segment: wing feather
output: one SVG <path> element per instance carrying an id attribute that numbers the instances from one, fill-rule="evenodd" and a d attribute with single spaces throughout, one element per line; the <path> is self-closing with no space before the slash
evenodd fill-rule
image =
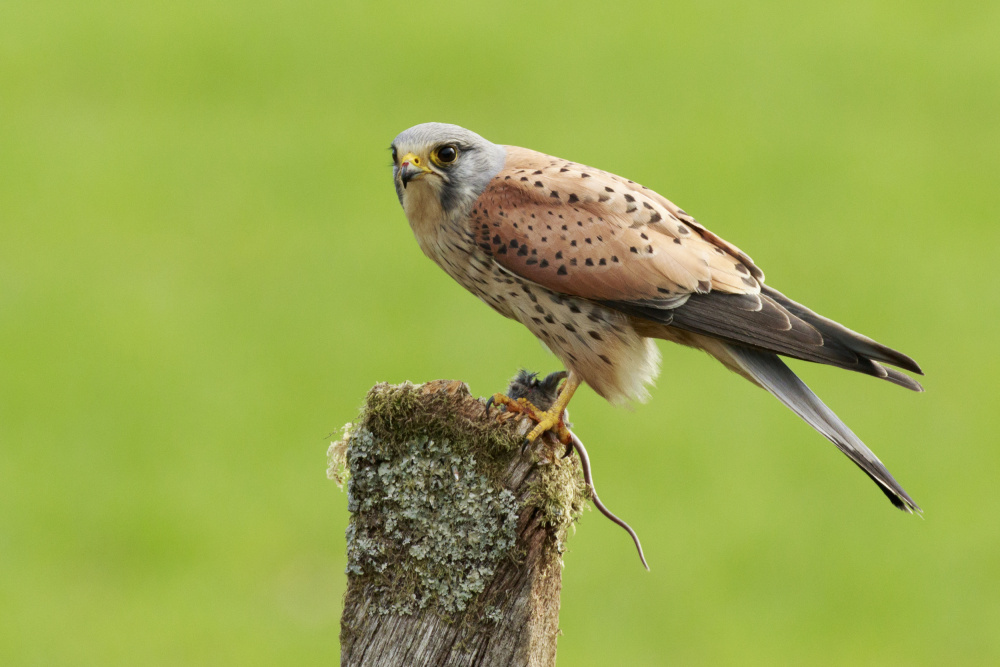
<path id="1" fill-rule="evenodd" d="M 666 308 L 682 303 L 689 294 L 717 291 L 734 294 L 759 293 L 763 274 L 744 253 L 704 230 L 678 208 L 650 190 L 612 174 L 525 149 L 509 147 L 506 166 L 485 189 L 471 211 L 472 234 L 497 263 L 511 272 L 562 293 L 595 300 L 623 301 Z"/>
<path id="2" fill-rule="evenodd" d="M 704 228 L 691 216 L 652 190 L 616 175 L 521 148 L 507 147 L 507 163 L 476 201 L 470 217 L 470 233 L 501 268 L 557 292 L 596 301 L 640 319 L 790 357 L 827 364 L 875 376 L 920 392 L 921 386 L 905 374 L 881 365 L 887 363 L 918 374 L 922 371 L 912 359 L 817 314 L 764 284 L 764 274 L 744 252 Z"/>

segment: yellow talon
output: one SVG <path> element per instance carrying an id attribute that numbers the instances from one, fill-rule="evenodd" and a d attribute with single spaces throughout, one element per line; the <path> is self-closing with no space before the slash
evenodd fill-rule
<path id="1" fill-rule="evenodd" d="M 560 441 L 564 444 L 569 444 L 569 435 L 562 418 L 562 414 L 549 411 L 544 411 L 532 416 L 538 423 L 528 434 L 525 439 L 529 442 L 533 442 L 544 433 L 548 431 L 554 431 Z"/>
<path id="2" fill-rule="evenodd" d="M 571 441 L 571 435 L 564 422 L 564 411 L 579 385 L 579 381 L 571 373 L 561 388 L 558 396 L 549 409 L 543 411 L 532 404 L 524 398 L 512 399 L 501 393 L 494 394 L 493 403 L 505 405 L 509 411 L 525 414 L 538 424 L 526 435 L 526 441 L 532 443 L 545 432 L 553 431 L 561 443 L 568 445 Z"/>

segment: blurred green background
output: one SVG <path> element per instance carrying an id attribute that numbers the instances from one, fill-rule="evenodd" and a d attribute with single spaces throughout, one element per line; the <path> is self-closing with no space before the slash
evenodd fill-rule
<path id="1" fill-rule="evenodd" d="M 663 344 L 664 369 L 651 402 L 630 412 L 611 408 L 585 388 L 574 401 L 573 421 L 590 449 L 602 498 L 640 532 L 653 572 L 642 571 L 626 535 L 594 512 L 585 514 L 566 554 L 559 659 L 563 665 L 754 664 L 995 664 L 1000 661 L 1000 526 L 997 361 L 1000 297 L 992 284 L 1000 161 L 1000 5 L 945 2 L 782 2 L 381 3 L 226 1 L 44 3 L 8 0 L 0 5 L 0 663 L 7 665 L 254 665 L 335 663 L 343 582 L 346 498 L 325 476 L 325 448 L 374 382 L 458 378 L 482 396 L 501 388 L 519 366 L 550 371 L 558 365 L 521 326 L 497 317 L 421 255 L 392 191 L 387 147 L 399 130 L 429 120 L 459 123 L 496 142 L 523 145 L 616 172 L 657 189 L 753 256 L 773 285 L 823 313 L 916 357 L 928 374 L 922 396 L 864 377 L 800 363 L 794 367 L 880 456 L 927 513 L 924 520 L 901 514 L 833 447 L 774 400 L 699 353 Z"/>

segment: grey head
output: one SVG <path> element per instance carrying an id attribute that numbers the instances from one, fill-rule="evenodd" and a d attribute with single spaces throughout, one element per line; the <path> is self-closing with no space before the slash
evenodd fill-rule
<path id="1" fill-rule="evenodd" d="M 502 169 L 506 156 L 504 147 L 490 142 L 475 133 L 456 125 L 432 122 L 416 125 L 400 133 L 392 142 L 393 174 L 396 191 L 401 204 L 406 208 L 405 200 L 411 188 L 430 188 L 440 202 L 442 212 L 448 217 L 467 211 L 483 191 L 491 179 Z"/>

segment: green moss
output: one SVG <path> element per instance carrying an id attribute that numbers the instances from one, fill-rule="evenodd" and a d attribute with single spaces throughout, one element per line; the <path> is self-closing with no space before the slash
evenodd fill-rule
<path id="1" fill-rule="evenodd" d="M 581 516 L 588 498 L 587 487 L 575 459 L 557 459 L 552 463 L 545 464 L 537 481 L 533 486 L 527 498 L 527 506 L 540 509 L 543 524 L 552 528 L 552 537 L 556 542 L 557 553 L 561 554 L 565 552 L 565 541 L 569 529 Z"/>
<path id="2" fill-rule="evenodd" d="M 347 465 L 347 449 L 350 442 L 351 434 L 353 427 L 353 423 L 346 423 L 342 429 L 342 436 L 340 440 L 331 443 L 327 453 L 328 461 L 327 477 L 337 483 L 338 486 L 342 491 L 350 476 Z"/>
<path id="3" fill-rule="evenodd" d="M 440 440 L 450 440 L 458 450 L 480 452 L 488 457 L 497 475 L 518 452 L 521 440 L 508 425 L 492 419 L 470 419 L 456 412 L 453 407 L 455 398 L 444 392 L 426 394 L 419 392 L 419 386 L 405 383 L 399 385 L 377 385 L 368 393 L 365 409 L 358 423 L 399 453 L 408 439 L 425 435 Z"/>

